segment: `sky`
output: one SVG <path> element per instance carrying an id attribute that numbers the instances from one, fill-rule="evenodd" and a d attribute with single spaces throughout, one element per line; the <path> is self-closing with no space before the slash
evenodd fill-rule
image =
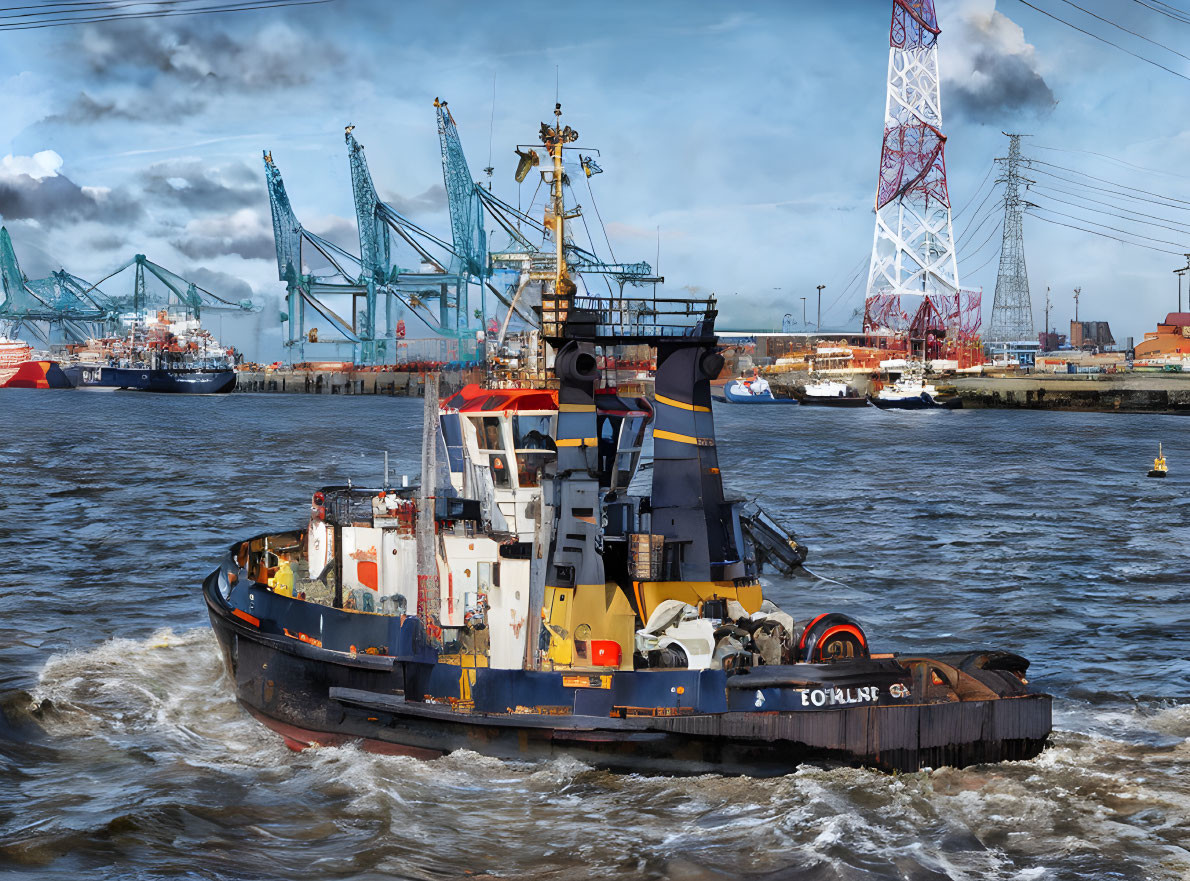
<path id="1" fill-rule="evenodd" d="M 260 153 L 270 149 L 305 227 L 358 249 L 343 127 L 353 123 L 382 197 L 432 231 L 449 234 L 433 98 L 448 99 L 474 174 L 492 162 L 494 193 L 516 205 L 514 144 L 532 141 L 558 95 L 582 145 L 598 148 L 604 173 L 592 179 L 594 198 L 618 261 L 656 260 L 668 295 L 715 293 L 720 301 L 722 329 L 777 330 L 787 312 L 814 325 L 818 284 L 822 284 L 822 327 L 858 328 L 873 234 L 873 207 L 883 126 L 891 0 L 730 4 L 703 2 L 490 3 L 335 0 L 322 5 L 0 33 L 0 216 L 30 279 L 62 267 L 94 282 L 139 253 L 230 299 L 251 298 L 263 307 L 257 315 L 219 318 L 218 331 L 257 361 L 280 357 L 283 284 L 278 281 Z M 1190 82 L 1077 32 L 1014 0 L 938 0 L 946 157 L 964 287 L 982 287 L 986 327 L 997 275 L 999 208 L 992 160 L 1006 154 L 1005 130 L 1026 133 L 1025 155 L 1049 162 L 1050 182 L 1075 194 L 1182 223 L 1190 202 Z M 1177 305 L 1176 269 L 1190 246 L 1190 229 L 1143 227 L 1050 201 L 1050 214 L 1025 216 L 1025 247 L 1037 329 L 1048 286 L 1053 306 L 1049 324 L 1065 331 L 1073 314 L 1072 290 L 1081 287 L 1080 318 L 1108 320 L 1118 341 L 1141 335 Z M 1083 0 L 1079 4 L 1159 42 L 1185 43 L 1190 27 L 1123 0 Z M 1189 76 L 1190 62 L 1078 12 L 1063 0 L 1034 0 L 1039 5 Z M 1056 225 L 1055 210 L 1164 241 L 1161 253 Z M 1163 208 L 1057 182 L 1068 170 L 1177 199 Z"/>

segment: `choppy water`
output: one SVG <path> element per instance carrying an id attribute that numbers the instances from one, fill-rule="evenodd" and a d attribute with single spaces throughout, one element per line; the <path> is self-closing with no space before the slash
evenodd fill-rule
<path id="1" fill-rule="evenodd" d="M 342 748 L 292 753 L 234 705 L 197 588 L 224 543 L 249 533 L 299 522 L 312 486 L 333 481 L 376 482 L 386 447 L 398 472 L 415 470 L 421 402 L 396 399 L 237 396 L 199 399 L 7 390 L 0 393 L 5 425 L 0 462 L 0 877 L 351 879 L 472 877 L 722 879 L 1182 879 L 1190 876 L 1190 600 L 1186 490 L 1190 477 L 1189 423 L 1175 417 L 993 412 L 897 414 L 802 408 L 717 410 L 724 470 L 733 489 L 758 496 L 811 546 L 814 570 L 841 583 L 777 580 L 770 591 L 798 617 L 829 608 L 855 614 L 879 649 L 1014 648 L 1034 660 L 1030 678 L 1057 695 L 1054 746 L 1033 762 L 892 776 L 863 771 L 807 769 L 776 780 L 615 776 L 567 761 L 518 767 L 466 752 L 428 763 Z M 1143 477 L 1161 439 L 1173 472 L 1164 483 Z"/>

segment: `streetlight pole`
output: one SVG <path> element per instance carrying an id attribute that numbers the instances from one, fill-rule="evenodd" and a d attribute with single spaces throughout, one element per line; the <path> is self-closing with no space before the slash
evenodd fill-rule
<path id="1" fill-rule="evenodd" d="M 1188 270 L 1190 272 L 1190 254 L 1186 254 L 1187 262 L 1186 267 L 1175 269 L 1174 273 L 1178 275 L 1178 312 L 1182 312 L 1182 278 Z"/>
<path id="2" fill-rule="evenodd" d="M 1051 308 L 1050 289 L 1048 285 L 1047 288 L 1045 306 L 1045 344 L 1048 352 L 1049 332 L 1048 320 Z"/>
<path id="3" fill-rule="evenodd" d="M 821 333 L 821 294 L 826 285 L 820 284 L 817 287 L 818 298 L 817 307 L 817 317 L 816 330 Z"/>
<path id="4" fill-rule="evenodd" d="M 807 297 L 800 297 L 803 305 L 803 326 L 805 326 L 807 322 L 806 309 L 806 303 Z"/>

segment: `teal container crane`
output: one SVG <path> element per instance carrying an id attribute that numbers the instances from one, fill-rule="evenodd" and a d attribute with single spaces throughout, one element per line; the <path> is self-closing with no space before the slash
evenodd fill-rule
<path id="1" fill-rule="evenodd" d="M 354 126 L 346 126 L 345 134 L 357 219 L 363 275 L 361 281 L 367 289 L 365 334 L 370 338 L 376 339 L 375 315 L 378 298 L 384 296 L 387 333 L 394 329 L 394 299 L 403 302 L 436 333 L 448 337 L 461 338 L 470 334 L 468 315 L 468 289 L 473 261 L 460 247 L 433 234 L 379 198 L 365 157 L 364 147 L 353 136 Z M 419 266 L 416 270 L 400 266 L 399 254 L 418 260 Z M 430 303 L 437 303 L 436 313 L 430 311 Z M 368 359 L 365 347 L 365 363 L 377 363 Z"/>
<path id="2" fill-rule="evenodd" d="M 109 328 L 118 325 L 118 305 L 91 284 L 61 269 L 42 279 L 29 280 L 20 268 L 11 238 L 6 228 L 0 227 L 0 276 L 4 297 L 0 307 L 0 324 L 6 333 L 15 338 L 23 334 L 46 346 L 65 343 L 82 343 L 91 338 L 104 335 Z"/>

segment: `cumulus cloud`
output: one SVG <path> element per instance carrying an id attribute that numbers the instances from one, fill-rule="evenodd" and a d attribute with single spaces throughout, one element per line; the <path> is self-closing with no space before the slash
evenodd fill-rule
<path id="1" fill-rule="evenodd" d="M 28 156 L 7 156 L 0 160 L 0 217 L 7 219 L 31 219 L 45 226 L 88 220 L 95 220 L 112 223 L 128 223 L 140 217 L 143 212 L 138 202 L 123 190 L 114 190 L 106 187 L 80 186 L 60 172 L 64 161 L 56 152 L 47 150 Z"/>
<path id="2" fill-rule="evenodd" d="M 226 216 L 210 217 L 192 220 L 187 223 L 182 233 L 172 243 L 179 251 L 192 259 L 209 259 L 234 253 L 246 259 L 275 259 L 275 248 L 271 221 L 256 210 L 245 208 Z"/>
<path id="3" fill-rule="evenodd" d="M 1055 106 L 1056 98 L 1042 71 L 1034 46 L 1027 42 L 1022 27 L 997 10 L 995 0 L 965 0 L 943 18 L 944 32 L 941 42 L 944 103 L 949 111 L 978 122 L 993 122 L 1007 115 L 1018 115 L 1022 112 L 1037 114 L 1047 112 Z"/>

